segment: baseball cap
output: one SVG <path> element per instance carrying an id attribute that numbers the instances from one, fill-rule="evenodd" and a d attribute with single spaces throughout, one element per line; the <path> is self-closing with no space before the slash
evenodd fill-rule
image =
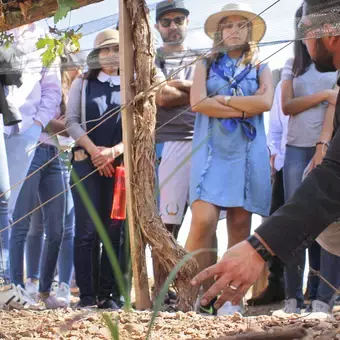
<path id="1" fill-rule="evenodd" d="M 156 20 L 157 22 L 160 18 L 160 17 L 167 13 L 176 11 L 184 13 L 187 17 L 189 15 L 190 11 L 186 8 L 183 0 L 166 0 L 161 2 L 157 3 L 156 8 Z"/>

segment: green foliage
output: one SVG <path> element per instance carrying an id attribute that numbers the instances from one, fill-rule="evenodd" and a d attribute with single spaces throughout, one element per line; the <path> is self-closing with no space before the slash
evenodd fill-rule
<path id="1" fill-rule="evenodd" d="M 37 49 L 44 49 L 44 51 L 41 55 L 43 64 L 45 67 L 49 67 L 55 61 L 57 57 L 63 56 L 65 49 L 72 53 L 78 52 L 80 49 L 80 41 L 82 34 L 77 32 L 81 29 L 81 25 L 77 30 L 78 31 L 72 30 L 62 31 L 55 28 L 50 28 L 50 35 L 45 35 L 45 38 L 40 38 L 36 44 Z"/>
<path id="2" fill-rule="evenodd" d="M 102 316 L 106 324 L 106 325 L 110 331 L 112 339 L 115 340 L 119 340 L 119 319 L 117 316 L 114 323 L 109 314 L 105 313 L 103 313 Z"/>
<path id="3" fill-rule="evenodd" d="M 7 48 L 14 42 L 14 37 L 12 33 L 5 32 L 1 31 L 0 34 L 0 44 L 1 48 L 3 45 L 6 49 Z"/>
<path id="4" fill-rule="evenodd" d="M 74 0 L 58 0 L 58 9 L 54 16 L 54 24 L 56 24 L 64 18 L 65 18 L 70 11 L 74 8 L 78 7 L 78 3 Z"/>

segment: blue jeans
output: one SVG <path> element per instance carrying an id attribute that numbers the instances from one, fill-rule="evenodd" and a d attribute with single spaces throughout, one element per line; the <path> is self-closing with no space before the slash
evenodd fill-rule
<path id="1" fill-rule="evenodd" d="M 339 290 L 340 284 L 340 257 L 332 254 L 326 251 L 325 249 L 321 248 L 321 261 L 320 272 L 323 278 Z M 334 303 L 337 299 L 337 295 L 334 291 L 325 281 L 321 279 L 319 285 L 317 293 L 317 299 L 326 303 L 333 307 Z"/>
<path id="2" fill-rule="evenodd" d="M 65 200 L 64 195 L 60 195 L 45 205 L 42 209 L 46 238 L 41 259 L 41 275 L 39 285 L 39 292 L 49 292 L 53 280 L 63 233 L 64 220 Z M 64 185 L 60 159 L 56 158 L 48 165 L 24 182 L 17 201 L 13 216 L 15 222 L 37 207 L 37 193 L 42 204 L 47 201 L 64 190 Z M 31 216 L 29 215 L 16 224 L 12 229 L 10 240 L 10 266 L 11 278 L 13 283 L 23 285 L 24 283 L 23 271 L 24 251 L 25 242 L 30 228 Z M 43 144 L 37 148 L 31 165 L 28 174 L 30 174 L 39 168 L 56 155 L 59 151 L 56 147 Z"/>
<path id="3" fill-rule="evenodd" d="M 0 199 L 0 229 L 7 227 L 10 223 L 12 215 L 22 184 L 20 183 L 26 176 L 35 152 L 34 146 L 37 144 L 41 131 L 41 127 L 33 123 L 32 126 L 22 133 L 4 136 L 2 129 L 0 129 L 0 195 L 6 192 Z M 1 233 L 0 244 L 1 249 L 0 256 L 0 276 L 4 279 L 6 284 L 10 282 L 9 261 L 9 238 L 10 230 Z M 7 191 L 11 188 L 10 192 Z"/>
<path id="4" fill-rule="evenodd" d="M 315 147 L 296 147 L 287 145 L 286 150 L 285 161 L 283 169 L 284 188 L 285 200 L 286 202 L 292 197 L 296 190 L 300 185 L 302 181 L 303 172 L 311 160 L 315 152 Z M 298 264 L 285 265 L 285 281 L 286 299 L 297 299 L 298 307 L 302 308 L 304 302 L 303 289 L 303 276 L 305 265 L 305 253 L 299 260 Z M 310 267 L 318 271 L 320 268 L 320 251 L 321 247 L 316 242 L 308 249 Z M 309 299 L 314 300 L 316 299 L 319 282 L 319 278 L 311 273 L 308 281 Z"/>
<path id="5" fill-rule="evenodd" d="M 73 270 L 73 252 L 74 230 L 74 225 L 75 221 L 74 216 L 74 205 L 71 190 L 68 190 L 65 194 L 65 222 L 63 235 L 58 260 L 58 269 L 59 283 L 63 282 L 70 285 L 71 278 Z M 44 242 L 44 223 L 42 211 L 38 209 L 32 216 L 31 224 L 29 232 L 27 236 L 26 253 L 27 278 L 38 279 L 40 278 L 40 262 L 43 244 Z M 69 188 L 70 174 L 67 163 L 64 161 L 61 162 L 64 184 L 65 188 Z"/>
<path id="6" fill-rule="evenodd" d="M 6 192 L 10 189 L 9 175 L 8 170 L 7 157 L 3 133 L 0 128 L 0 197 L 0 230 L 4 229 L 9 225 L 8 208 L 8 201 L 10 196 L 10 192 Z M 10 282 L 9 267 L 9 231 L 8 229 L 0 233 L 0 276 L 5 282 L 6 285 Z"/>
<path id="7" fill-rule="evenodd" d="M 72 192 L 75 209 L 75 224 L 74 259 L 76 282 L 80 290 L 80 298 L 89 297 L 104 299 L 111 297 L 116 298 L 120 296 L 111 264 L 104 246 L 100 252 L 100 239 L 96 230 L 95 224 L 90 216 L 84 203 L 78 192 L 77 187 L 73 187 Z M 84 180 L 82 183 L 107 232 L 117 257 L 119 259 L 123 221 L 113 220 L 110 217 L 113 198 L 114 178 L 108 178 L 100 176 L 98 171 Z M 80 179 L 84 177 L 94 170 L 91 160 L 88 158 L 84 160 L 72 162 L 72 170 Z M 71 178 L 71 183 L 74 183 L 74 178 Z"/>

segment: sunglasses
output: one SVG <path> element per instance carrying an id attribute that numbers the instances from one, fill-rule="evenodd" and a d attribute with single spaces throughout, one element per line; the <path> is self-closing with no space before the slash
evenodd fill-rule
<path id="1" fill-rule="evenodd" d="M 159 23 L 160 23 L 162 27 L 166 28 L 170 27 L 172 22 L 173 22 L 178 26 L 182 26 L 184 24 L 186 17 L 187 16 L 176 16 L 178 17 L 170 18 L 163 18 L 159 19 Z"/>

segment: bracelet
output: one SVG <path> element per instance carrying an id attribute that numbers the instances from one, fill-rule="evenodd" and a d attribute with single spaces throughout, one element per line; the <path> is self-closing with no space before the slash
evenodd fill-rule
<path id="1" fill-rule="evenodd" d="M 247 240 L 250 244 L 256 251 L 266 263 L 267 262 L 272 258 L 272 256 L 268 250 L 266 248 L 260 241 L 258 238 L 253 235 L 252 235 L 248 237 Z"/>
<path id="2" fill-rule="evenodd" d="M 319 141 L 316 143 L 316 147 L 318 145 L 323 145 L 329 147 L 329 142 L 325 141 Z"/>
<path id="3" fill-rule="evenodd" d="M 242 120 L 244 120 L 246 115 L 244 111 L 242 113 Z"/>

